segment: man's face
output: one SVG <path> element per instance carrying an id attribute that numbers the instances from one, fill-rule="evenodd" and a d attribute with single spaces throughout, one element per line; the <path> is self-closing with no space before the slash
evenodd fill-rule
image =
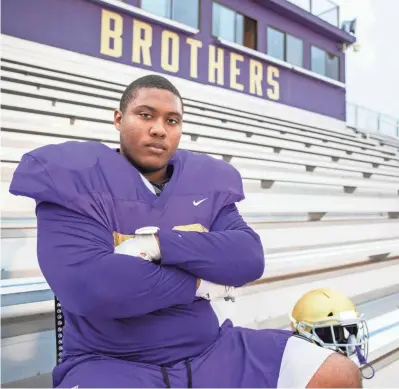
<path id="1" fill-rule="evenodd" d="M 155 88 L 141 88 L 136 92 L 136 97 L 132 99 L 126 108 L 123 114 L 118 110 L 115 111 L 114 118 L 115 127 L 120 131 L 120 138 L 121 152 L 144 173 L 154 172 L 162 169 L 167 166 L 168 162 L 177 149 L 180 141 L 182 130 L 182 115 L 183 113 L 182 104 L 179 98 L 169 91 Z"/>

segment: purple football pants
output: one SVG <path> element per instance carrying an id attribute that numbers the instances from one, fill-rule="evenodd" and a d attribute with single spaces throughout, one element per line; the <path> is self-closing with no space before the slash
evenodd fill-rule
<path id="1" fill-rule="evenodd" d="M 76 386 L 80 388 L 134 388 L 190 387 L 277 387 L 280 367 L 287 340 L 291 337 L 293 332 L 273 329 L 255 330 L 232 326 L 228 319 L 222 326 L 220 336 L 217 341 L 200 355 L 187 361 L 180 362 L 170 367 L 164 367 L 127 361 L 114 358 L 98 356 L 87 356 L 67 360 L 56 367 L 54 371 L 54 386 L 62 388 L 72 388 Z"/>

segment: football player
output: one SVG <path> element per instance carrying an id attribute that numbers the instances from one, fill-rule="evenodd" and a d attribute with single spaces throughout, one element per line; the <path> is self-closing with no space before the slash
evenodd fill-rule
<path id="1" fill-rule="evenodd" d="M 183 127 L 183 101 L 178 90 L 165 77 L 149 75 L 136 80 L 127 87 L 114 114 L 114 126 L 120 133 L 120 146 L 114 149 L 99 142 L 70 141 L 56 145 L 50 144 L 25 154 L 16 169 L 10 188 L 11 193 L 36 199 L 38 259 L 43 275 L 63 306 L 65 320 L 62 361 L 53 371 L 53 382 L 56 387 L 252 387 L 360 387 L 361 379 L 355 364 L 343 356 L 292 335 L 292 331 L 272 330 L 257 330 L 235 327 L 229 319 L 220 325 L 211 304 L 214 299 L 234 300 L 234 289 L 260 278 L 264 271 L 264 254 L 260 237 L 244 222 L 235 205 L 244 198 L 241 175 L 231 164 L 207 156 L 178 149 Z"/>

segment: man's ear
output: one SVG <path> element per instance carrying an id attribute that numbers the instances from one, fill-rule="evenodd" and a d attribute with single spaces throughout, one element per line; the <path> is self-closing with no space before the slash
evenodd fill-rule
<path id="1" fill-rule="evenodd" d="M 114 114 L 114 125 L 117 130 L 120 131 L 120 128 L 123 115 L 121 111 L 119 109 L 115 109 Z"/>

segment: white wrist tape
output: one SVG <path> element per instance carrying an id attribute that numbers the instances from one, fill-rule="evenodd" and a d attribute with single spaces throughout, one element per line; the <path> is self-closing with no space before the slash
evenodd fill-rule
<path id="1" fill-rule="evenodd" d="M 156 261 L 161 258 L 161 254 L 159 244 L 155 234 L 159 229 L 156 227 L 145 227 L 140 229 L 135 232 L 135 236 L 123 242 L 115 248 L 115 253 L 142 257 L 144 259 L 151 261 Z"/>
<path id="2" fill-rule="evenodd" d="M 219 285 L 202 279 L 200 285 L 196 292 L 196 297 L 204 298 L 211 301 L 220 299 L 224 298 L 226 301 L 229 300 L 235 301 L 235 291 L 234 287 L 227 286 L 223 285 Z"/>

